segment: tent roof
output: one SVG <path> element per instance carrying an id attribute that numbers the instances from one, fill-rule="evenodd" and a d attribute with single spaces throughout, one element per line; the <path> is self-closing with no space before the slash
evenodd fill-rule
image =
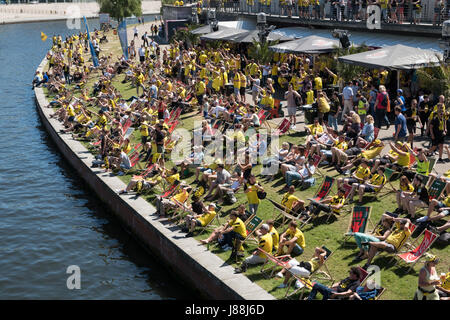
<path id="1" fill-rule="evenodd" d="M 382 67 L 392 69 L 401 69 L 406 70 L 439 65 L 442 58 L 442 54 L 429 50 L 425 50 L 413 47 L 402 45 L 394 45 L 361 53 L 344 56 L 337 58 L 342 62 L 372 68 L 378 68 Z"/>
<path id="2" fill-rule="evenodd" d="M 400 35 L 381 33 L 376 33 L 356 31 L 350 31 L 350 35 L 349 40 L 356 45 L 362 45 L 363 43 L 368 46 L 375 47 L 384 47 L 399 44 L 426 49 L 430 49 L 440 53 L 442 51 L 436 38 L 429 37 L 411 36 Z M 334 39 L 331 34 L 331 30 L 323 29 L 311 29 L 303 27 L 287 27 L 273 30 L 272 33 L 277 33 L 286 36 L 291 36 L 295 38 L 301 38 L 313 35 L 321 36 L 325 38 Z"/>
<path id="3" fill-rule="evenodd" d="M 275 51 L 285 53 L 283 52 L 300 53 L 319 53 L 330 52 L 334 50 L 339 46 L 339 40 L 326 38 L 313 35 L 299 39 L 290 41 L 272 46 L 270 48 Z"/>
<path id="4" fill-rule="evenodd" d="M 248 30 L 241 29 L 227 28 L 226 28 L 221 30 L 203 35 L 202 34 L 201 39 L 208 40 L 226 40 L 226 38 L 234 37 L 235 36 L 248 33 Z"/>
<path id="5" fill-rule="evenodd" d="M 252 43 L 254 40 L 259 41 L 259 34 L 258 36 L 259 31 L 257 30 L 249 30 L 249 31 L 245 33 L 237 34 L 231 36 L 224 39 L 222 40 L 226 40 L 241 43 Z M 275 41 L 277 40 L 282 41 L 286 41 L 291 40 L 294 38 L 274 33 L 270 33 L 267 39 L 269 41 Z"/>
<path id="6" fill-rule="evenodd" d="M 207 26 L 200 27 L 195 29 L 191 31 L 191 33 L 196 34 L 202 35 L 205 34 L 211 33 L 211 26 L 209 25 L 205 25 Z M 230 28 L 225 26 L 219 25 L 218 25 L 219 29 L 219 31 L 222 30 Z"/>

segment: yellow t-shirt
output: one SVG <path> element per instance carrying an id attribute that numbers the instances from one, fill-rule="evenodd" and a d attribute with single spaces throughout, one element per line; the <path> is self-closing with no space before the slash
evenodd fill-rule
<path id="1" fill-rule="evenodd" d="M 315 79 L 314 77 L 314 81 L 315 89 L 317 90 L 321 90 L 322 88 L 322 78 L 320 77 L 316 77 Z"/>
<path id="2" fill-rule="evenodd" d="M 281 199 L 281 204 L 287 208 L 287 209 L 291 210 L 294 202 L 297 201 L 299 201 L 299 198 L 292 194 L 288 193 L 286 193 L 283 197 L 282 201 Z"/>
<path id="3" fill-rule="evenodd" d="M 324 132 L 323 128 L 319 123 L 316 127 L 316 125 L 311 125 L 310 130 L 312 135 L 315 135 L 320 134 Z"/>
<path id="4" fill-rule="evenodd" d="M 258 190 L 255 185 L 251 185 L 247 184 L 247 187 L 249 191 L 246 193 L 249 204 L 258 204 L 260 203 L 260 199 L 258 198 L 257 193 Z M 254 183 L 257 184 L 257 183 L 258 182 Z"/>
<path id="5" fill-rule="evenodd" d="M 175 183 L 174 182 L 177 180 L 180 180 L 180 176 L 179 173 L 175 173 L 177 174 L 174 174 L 166 178 L 167 182 L 171 185 Z"/>
<path id="6" fill-rule="evenodd" d="M 240 80 L 240 76 L 237 72 L 234 77 L 233 82 L 234 88 L 240 89 L 240 84 L 241 84 Z"/>
<path id="7" fill-rule="evenodd" d="M 197 219 L 198 220 L 201 222 L 202 226 L 206 226 L 207 225 L 213 220 L 216 215 L 216 212 L 213 210 L 206 212 Z"/>
<path id="8" fill-rule="evenodd" d="M 340 197 L 337 195 L 335 196 L 333 196 L 330 202 L 330 205 L 335 205 L 344 204 L 345 200 L 345 198 L 344 196 Z M 342 207 L 338 209 L 333 209 L 331 210 L 335 213 L 339 213 Z"/>
<path id="9" fill-rule="evenodd" d="M 378 175 L 380 174 L 377 173 L 373 174 L 370 180 L 370 184 L 376 185 L 381 187 L 377 188 L 375 188 L 375 189 L 377 192 L 386 181 L 386 178 L 384 174 L 382 175 Z"/>
<path id="10" fill-rule="evenodd" d="M 411 234 L 411 232 L 408 227 L 404 230 L 396 229 L 387 237 L 386 242 L 391 244 L 397 249 L 401 247 L 409 237 Z"/>
<path id="11" fill-rule="evenodd" d="M 314 102 L 314 92 L 311 90 L 310 90 L 306 92 L 306 104 L 313 104 Z"/>
<path id="12" fill-rule="evenodd" d="M 446 290 L 450 290 L 450 272 L 448 272 L 445 277 L 445 279 L 441 285 L 442 288 Z"/>
<path id="13" fill-rule="evenodd" d="M 409 153 L 407 153 L 404 155 L 399 154 L 397 160 L 397 164 L 401 166 L 408 166 L 409 164 L 410 157 Z"/>
<path id="14" fill-rule="evenodd" d="M 363 168 L 362 166 L 358 166 L 358 167 L 355 172 L 355 175 L 358 179 L 363 180 L 367 179 L 370 175 L 370 170 L 367 166 L 367 168 Z"/>
<path id="15" fill-rule="evenodd" d="M 273 245 L 273 241 L 272 237 L 270 233 L 268 233 L 260 237 L 258 246 L 259 248 L 268 253 L 271 253 L 272 251 Z M 262 253 L 259 253 L 259 256 L 263 258 L 266 256 Z"/>
<path id="16" fill-rule="evenodd" d="M 243 237 L 246 238 L 246 236 L 247 236 L 245 223 L 239 218 L 236 218 L 236 219 L 234 222 L 230 220 L 228 224 L 228 225 L 233 227 L 233 231 L 234 231 L 239 234 Z"/>
<path id="17" fill-rule="evenodd" d="M 183 190 L 171 198 L 173 199 L 171 200 L 175 200 L 181 203 L 183 203 L 187 200 L 189 193 L 185 190 L 183 188 Z"/>
<path id="18" fill-rule="evenodd" d="M 291 239 L 295 237 L 297 237 L 297 239 L 296 243 L 303 249 L 304 249 L 306 245 L 305 240 L 304 233 L 303 235 L 302 231 L 297 228 L 293 231 L 289 228 L 286 233 L 290 240 Z"/>
<path id="19" fill-rule="evenodd" d="M 271 235 L 273 243 L 273 248 L 274 250 L 278 250 L 279 242 L 279 234 L 277 230 L 273 227 L 269 230 L 269 232 Z"/>
<path id="20" fill-rule="evenodd" d="M 407 186 L 404 186 L 400 184 L 399 187 L 400 185 L 400 190 L 408 192 L 413 192 L 414 190 L 414 188 L 412 184 L 408 184 Z"/>

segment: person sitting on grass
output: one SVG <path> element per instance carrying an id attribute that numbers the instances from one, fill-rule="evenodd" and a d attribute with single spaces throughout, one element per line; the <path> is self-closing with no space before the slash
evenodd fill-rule
<path id="1" fill-rule="evenodd" d="M 300 229 L 298 229 L 298 225 L 295 221 L 291 221 L 287 230 L 280 236 L 280 240 L 278 250 L 276 254 L 277 256 L 282 255 L 283 252 L 288 255 L 291 255 L 291 257 L 296 257 L 302 254 L 304 251 L 306 244 L 304 235 Z"/>
<path id="2" fill-rule="evenodd" d="M 331 288 L 324 285 L 318 282 L 315 282 L 309 295 L 307 300 L 315 300 L 317 293 L 322 293 L 322 300 L 327 300 L 330 298 L 344 298 L 349 297 L 355 292 L 357 288 L 360 284 L 360 270 L 356 267 L 351 267 L 349 271 L 349 276 L 339 282 L 332 285 Z"/>
<path id="3" fill-rule="evenodd" d="M 208 205 L 208 208 L 205 213 L 201 214 L 187 215 L 185 218 L 185 223 L 187 228 L 183 228 L 182 231 L 187 232 L 186 237 L 190 237 L 193 236 L 193 231 L 194 231 L 196 227 L 204 227 L 206 226 L 215 218 L 216 214 L 216 206 L 213 202 Z M 197 199 L 193 197 L 193 200 L 199 200 Z"/>
<path id="4" fill-rule="evenodd" d="M 312 201 L 305 216 L 317 216 L 322 211 L 339 215 L 340 211 L 344 204 L 345 200 L 345 189 L 338 189 L 337 196 L 329 196 L 319 202 Z"/>
<path id="5" fill-rule="evenodd" d="M 225 251 L 233 249 L 233 253 L 231 257 L 238 256 L 243 256 L 241 245 L 245 239 L 247 235 L 246 231 L 246 227 L 244 223 L 238 216 L 237 210 L 230 213 L 230 220 L 223 226 L 215 229 L 211 235 L 207 239 L 201 240 L 201 243 L 208 244 L 212 241 L 218 240 L 218 243 Z M 233 246 L 233 239 L 236 242 Z"/>
<path id="6" fill-rule="evenodd" d="M 269 254 L 273 253 L 272 252 L 273 246 L 273 240 L 271 235 L 269 232 L 270 228 L 268 224 L 263 224 L 258 230 L 254 231 L 258 239 L 258 248 Z M 257 250 L 255 250 L 252 254 L 244 260 L 240 267 L 235 269 L 235 273 L 239 273 L 246 272 L 248 265 L 253 265 L 265 263 L 268 257 L 263 253 Z"/>
<path id="7" fill-rule="evenodd" d="M 384 174 L 384 167 L 380 166 L 375 174 L 372 174 L 369 180 L 362 183 L 353 183 L 352 188 L 348 196 L 349 202 L 353 202 L 353 198 L 356 191 L 358 192 L 359 200 L 357 201 L 361 204 L 364 193 L 374 193 L 378 192 L 383 187 L 386 182 L 386 177 Z"/>
<path id="8" fill-rule="evenodd" d="M 371 175 L 367 160 L 363 159 L 362 159 L 360 164 L 353 174 L 352 173 L 352 177 L 342 178 L 338 178 L 337 182 L 337 186 L 340 190 L 343 184 L 347 184 L 351 186 L 354 184 L 359 185 L 359 184 L 363 184 L 370 176 Z"/>
<path id="9" fill-rule="evenodd" d="M 379 242 L 381 238 L 386 237 L 390 231 L 393 224 L 393 220 L 386 217 L 390 217 L 388 214 L 384 213 L 381 218 L 381 222 L 376 228 L 373 233 L 374 234 L 369 234 L 357 232 L 350 232 L 345 235 L 353 236 L 357 245 L 360 250 L 356 257 L 351 262 L 358 262 L 368 258 L 369 242 Z"/>
<path id="10" fill-rule="evenodd" d="M 411 234 L 409 227 L 411 223 L 409 219 L 403 218 L 397 218 L 386 216 L 385 219 L 390 220 L 397 224 L 395 230 L 386 232 L 383 236 L 378 238 L 381 241 L 370 241 L 367 243 L 362 243 L 363 245 L 368 244 L 369 248 L 367 260 L 366 264 L 363 267 L 366 271 L 378 251 L 386 251 L 390 253 L 396 253 L 403 245 L 407 241 Z"/>
<path id="11" fill-rule="evenodd" d="M 298 276 L 304 278 L 308 278 L 310 275 L 321 267 L 326 259 L 327 251 L 321 248 L 316 247 L 312 258 L 308 261 L 303 261 L 299 262 L 295 259 L 290 260 L 285 268 L 276 275 L 277 277 L 284 278 L 284 282 L 277 287 L 279 288 L 283 288 L 287 287 L 287 284 L 292 276 L 293 275 Z"/>

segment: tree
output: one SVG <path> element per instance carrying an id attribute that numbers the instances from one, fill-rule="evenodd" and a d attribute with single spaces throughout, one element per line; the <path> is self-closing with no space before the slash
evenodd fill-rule
<path id="1" fill-rule="evenodd" d="M 141 0 L 96 0 L 99 4 L 101 13 L 108 13 L 109 15 L 120 23 L 127 17 L 131 17 L 133 15 L 137 17 L 143 16 L 142 15 Z"/>
<path id="2" fill-rule="evenodd" d="M 341 77 L 345 81 L 350 81 L 358 77 L 365 72 L 367 68 L 362 67 L 340 62 L 336 58 L 335 65 L 332 65 L 332 69 L 336 70 L 339 77 Z M 336 49 L 335 57 L 337 57 L 349 55 L 363 52 L 368 51 L 368 47 L 364 44 L 360 46 L 352 46 L 346 49 L 340 47 Z"/>
<path id="3" fill-rule="evenodd" d="M 435 98 L 441 94 L 446 97 L 446 106 L 449 102 L 450 90 L 450 66 L 441 61 L 441 65 L 437 67 L 429 68 L 418 69 L 417 72 L 418 79 L 421 88 L 426 88 L 432 93 Z"/>
<path id="4" fill-rule="evenodd" d="M 254 40 L 252 44 L 249 49 L 249 57 L 253 59 L 259 63 L 267 63 L 271 61 L 273 57 L 274 52 L 270 49 L 268 48 L 273 44 L 270 44 L 270 46 L 268 41 L 262 44 L 258 41 Z"/>

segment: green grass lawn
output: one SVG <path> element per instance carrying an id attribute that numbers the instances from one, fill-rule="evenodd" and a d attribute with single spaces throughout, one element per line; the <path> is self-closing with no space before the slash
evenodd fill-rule
<path id="1" fill-rule="evenodd" d="M 344 248 L 343 244 L 344 234 L 348 226 L 350 215 L 342 213 L 338 219 L 330 219 L 329 223 L 325 223 L 325 219 L 320 217 L 311 225 L 305 227 L 303 231 L 306 239 L 306 249 L 302 256 L 298 257 L 299 260 L 309 260 L 313 253 L 315 247 L 325 245 L 334 252 L 333 256 L 326 262 L 334 279 L 339 280 L 347 276 L 349 267 L 358 250 L 352 238 Z M 389 262 L 390 258 L 385 253 L 373 259 L 373 264 L 380 266 L 381 270 L 381 285 L 388 289 L 381 299 L 397 299 L 408 300 L 412 298 L 417 287 L 418 272 L 422 264 L 420 263 L 410 272 L 406 274 L 407 268 L 396 266 Z M 385 211 L 392 211 L 396 209 L 395 193 L 391 192 L 377 198 L 371 197 L 364 197 L 364 205 L 372 207 L 371 221 L 375 224 Z M 283 298 L 286 289 L 276 289 L 282 280 L 277 278 L 267 279 L 260 274 L 260 266 L 250 267 L 246 273 L 247 277 L 279 299 Z M 283 178 L 279 177 L 271 182 L 265 182 L 265 178 L 259 175 L 262 165 L 257 165 L 252 172 L 256 175 L 258 180 L 264 187 L 270 199 L 280 202 L 282 195 L 281 190 L 285 184 Z M 431 250 L 441 258 L 441 262 L 438 266 L 438 272 L 446 272 L 450 261 L 450 248 L 444 248 L 434 245 Z M 268 200 L 262 200 L 258 210 L 258 216 L 264 220 L 273 218 L 279 213 Z M 126 99 L 135 94 L 136 89 L 128 83 L 122 84 L 124 75 L 120 75 L 112 81 Z M 117 58 L 121 53 L 118 37 L 111 32 L 108 35 L 109 43 L 101 48 L 105 51 L 110 49 Z M 181 115 L 181 127 L 192 130 L 194 126 L 194 121 L 201 120 L 201 116 L 196 112 Z M 241 189 L 236 196 L 238 200 L 236 204 L 229 206 L 224 206 L 221 213 L 221 222 L 226 221 L 226 216 L 241 203 L 246 203 L 246 196 Z M 304 200 L 314 195 L 324 178 L 316 175 L 317 179 L 315 186 L 303 191 L 296 191 L 295 195 Z M 303 144 L 305 140 L 304 133 L 280 136 L 280 144 L 285 141 L 297 144 Z M 210 250 L 226 262 L 231 252 L 224 252 L 215 245 L 210 245 Z M 90 91 L 99 74 L 98 72 L 91 75 L 87 85 Z M 253 243 L 248 243 L 245 247 L 246 255 L 250 254 L 257 246 Z M 131 170 L 128 175 L 118 177 L 127 184 L 136 170 Z M 136 129 L 131 139 L 134 144 L 140 142 L 140 134 Z M 322 173 L 337 178 L 338 174 L 334 169 L 330 171 L 322 169 Z M 192 169 L 190 174 L 182 180 L 188 183 L 193 183 L 194 175 Z M 205 232 L 200 236 L 196 235 L 194 239 L 203 239 L 209 237 L 209 232 Z M 142 195 L 147 200 L 151 202 L 155 194 Z M 82 143 L 94 153 L 96 149 L 86 142 Z M 284 226 L 278 229 L 280 235 L 288 226 Z M 336 193 L 336 184 L 333 188 L 332 193 Z M 153 191 L 160 192 L 160 188 L 154 188 Z M 345 209 L 351 209 L 351 205 L 347 204 Z M 369 223 L 368 230 L 370 231 L 372 227 Z M 169 167 L 172 163 L 166 162 Z M 398 186 L 398 181 L 393 183 Z M 232 262 L 228 262 L 235 266 Z"/>

